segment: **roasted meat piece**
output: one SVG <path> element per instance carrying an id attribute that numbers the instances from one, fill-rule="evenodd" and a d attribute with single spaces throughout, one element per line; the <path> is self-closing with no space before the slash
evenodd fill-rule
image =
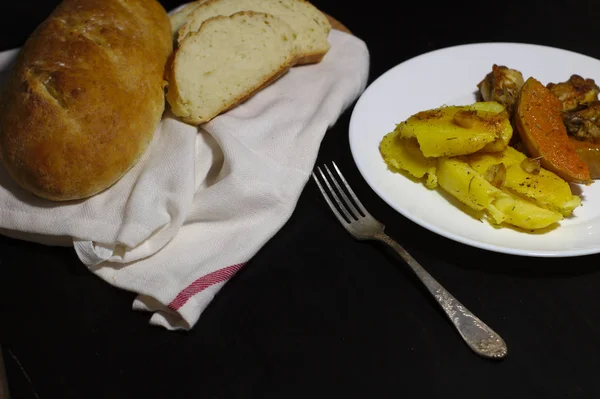
<path id="1" fill-rule="evenodd" d="M 481 96 L 484 101 L 496 101 L 505 106 L 511 116 L 514 109 L 514 105 L 517 100 L 520 90 L 524 83 L 523 77 L 520 71 L 503 66 L 499 66 L 494 64 L 491 72 L 487 74 L 483 80 L 477 85 Z"/>
<path id="2" fill-rule="evenodd" d="M 577 139 L 595 143 L 600 143 L 600 101 L 593 101 L 585 108 L 574 111 L 565 112 L 563 115 L 563 120 L 569 134 L 577 138 Z"/>
<path id="3" fill-rule="evenodd" d="M 562 101 L 563 112 L 578 110 L 594 101 L 598 101 L 598 96 L 600 89 L 595 83 L 593 79 L 586 79 L 574 73 L 567 82 L 553 83 L 548 83 L 546 87 Z"/>

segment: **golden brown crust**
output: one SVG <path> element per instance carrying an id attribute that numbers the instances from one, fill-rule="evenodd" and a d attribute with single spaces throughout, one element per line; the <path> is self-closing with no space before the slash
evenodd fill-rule
<path id="1" fill-rule="evenodd" d="M 301 57 L 296 60 L 296 65 L 300 65 L 320 63 L 326 54 L 326 52 L 321 52 L 319 53 L 309 54 Z M 352 34 L 349 29 L 336 19 L 325 13 L 323 13 L 328 20 L 332 28 L 347 33 Z"/>
<path id="2" fill-rule="evenodd" d="M 294 62 L 294 65 L 303 65 L 319 63 L 324 57 L 326 53 L 318 52 L 320 53 L 314 53 L 309 55 L 305 55 L 297 58 Z"/>
<path id="3" fill-rule="evenodd" d="M 332 28 L 346 33 L 352 34 L 352 32 L 343 24 L 338 20 L 331 16 L 325 13 L 324 14 L 325 16 L 328 20 Z"/>
<path id="4" fill-rule="evenodd" d="M 21 50 L 14 73 L 9 83 L 0 108 L 0 153 L 4 164 L 15 181 L 32 193 L 51 200 L 69 200 L 89 197 L 114 184 L 131 168 L 147 148 L 164 110 L 164 65 L 172 49 L 170 21 L 163 7 L 156 0 L 64 0 L 32 34 Z"/>

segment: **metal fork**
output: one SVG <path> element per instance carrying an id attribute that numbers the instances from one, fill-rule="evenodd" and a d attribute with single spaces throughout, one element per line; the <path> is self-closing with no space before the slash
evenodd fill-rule
<path id="1" fill-rule="evenodd" d="M 316 167 L 324 184 L 323 186 L 313 171 L 312 176 L 324 198 L 339 221 L 353 237 L 359 240 L 378 240 L 390 246 L 401 256 L 437 301 L 468 346 L 476 353 L 483 357 L 497 359 L 504 358 L 507 354 L 507 347 L 504 341 L 499 335 L 473 314 L 453 296 L 420 265 L 407 251 L 384 232 L 385 226 L 368 212 L 358 199 L 335 163 L 332 163 L 337 178 L 325 164 L 324 166 L 327 176 L 320 167 Z M 334 201 L 338 207 L 334 206 Z"/>

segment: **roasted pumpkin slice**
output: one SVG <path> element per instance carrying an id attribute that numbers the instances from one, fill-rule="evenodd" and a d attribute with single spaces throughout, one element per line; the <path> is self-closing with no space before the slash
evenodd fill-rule
<path id="1" fill-rule="evenodd" d="M 521 89 L 515 113 L 515 124 L 520 137 L 531 157 L 540 157 L 542 166 L 569 182 L 588 184 L 592 183 L 587 165 L 577 153 L 567 134 L 566 128 L 563 122 L 561 113 L 562 107 L 561 101 L 547 88 L 534 78 L 529 77 Z"/>

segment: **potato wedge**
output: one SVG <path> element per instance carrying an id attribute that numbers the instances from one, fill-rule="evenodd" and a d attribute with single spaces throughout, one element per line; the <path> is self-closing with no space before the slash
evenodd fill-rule
<path id="1" fill-rule="evenodd" d="M 437 174 L 439 186 L 449 194 L 476 211 L 484 211 L 492 224 L 500 225 L 504 223 L 528 230 L 535 230 L 548 227 L 564 218 L 560 213 L 540 207 L 529 201 L 495 187 L 486 180 L 484 176 L 471 167 L 468 163 L 457 158 L 438 158 Z"/>
<path id="2" fill-rule="evenodd" d="M 483 149 L 487 151 L 499 151 L 506 147 L 513 133 L 508 114 L 504 106 L 496 102 L 478 102 L 471 105 L 461 106 L 446 106 L 417 113 L 397 125 L 394 131 L 398 132 L 403 138 L 416 138 L 424 157 L 458 156 L 473 153 Z"/>
<path id="3" fill-rule="evenodd" d="M 423 155 L 420 149 L 416 138 L 402 138 L 397 131 L 392 131 L 385 136 L 380 144 L 379 149 L 384 160 L 388 166 L 392 171 L 402 170 L 419 179 L 424 178 L 424 183 L 427 187 L 432 189 L 437 187 L 437 181 L 436 170 L 437 160 L 434 158 L 428 158 Z"/>
<path id="4" fill-rule="evenodd" d="M 566 217 L 570 215 L 576 207 L 581 206 L 581 197 L 572 194 L 569 184 L 554 173 L 540 167 L 538 174 L 528 172 L 520 165 L 527 156 L 511 147 L 507 147 L 504 151 L 495 153 L 478 153 L 465 156 L 461 158 L 480 174 L 484 174 L 489 167 L 501 163 L 506 166 L 506 175 L 502 189 L 532 201 L 539 206 L 559 213 Z"/>
<path id="5" fill-rule="evenodd" d="M 507 111 L 505 106 L 495 101 L 490 101 L 486 102 L 479 102 L 472 105 L 480 112 L 488 112 L 507 119 L 502 121 L 502 128 L 499 133 L 499 137 L 494 141 L 485 145 L 479 152 L 496 152 L 501 151 L 506 148 L 509 144 L 513 135 L 513 128 L 510 122 L 510 116 Z"/>

